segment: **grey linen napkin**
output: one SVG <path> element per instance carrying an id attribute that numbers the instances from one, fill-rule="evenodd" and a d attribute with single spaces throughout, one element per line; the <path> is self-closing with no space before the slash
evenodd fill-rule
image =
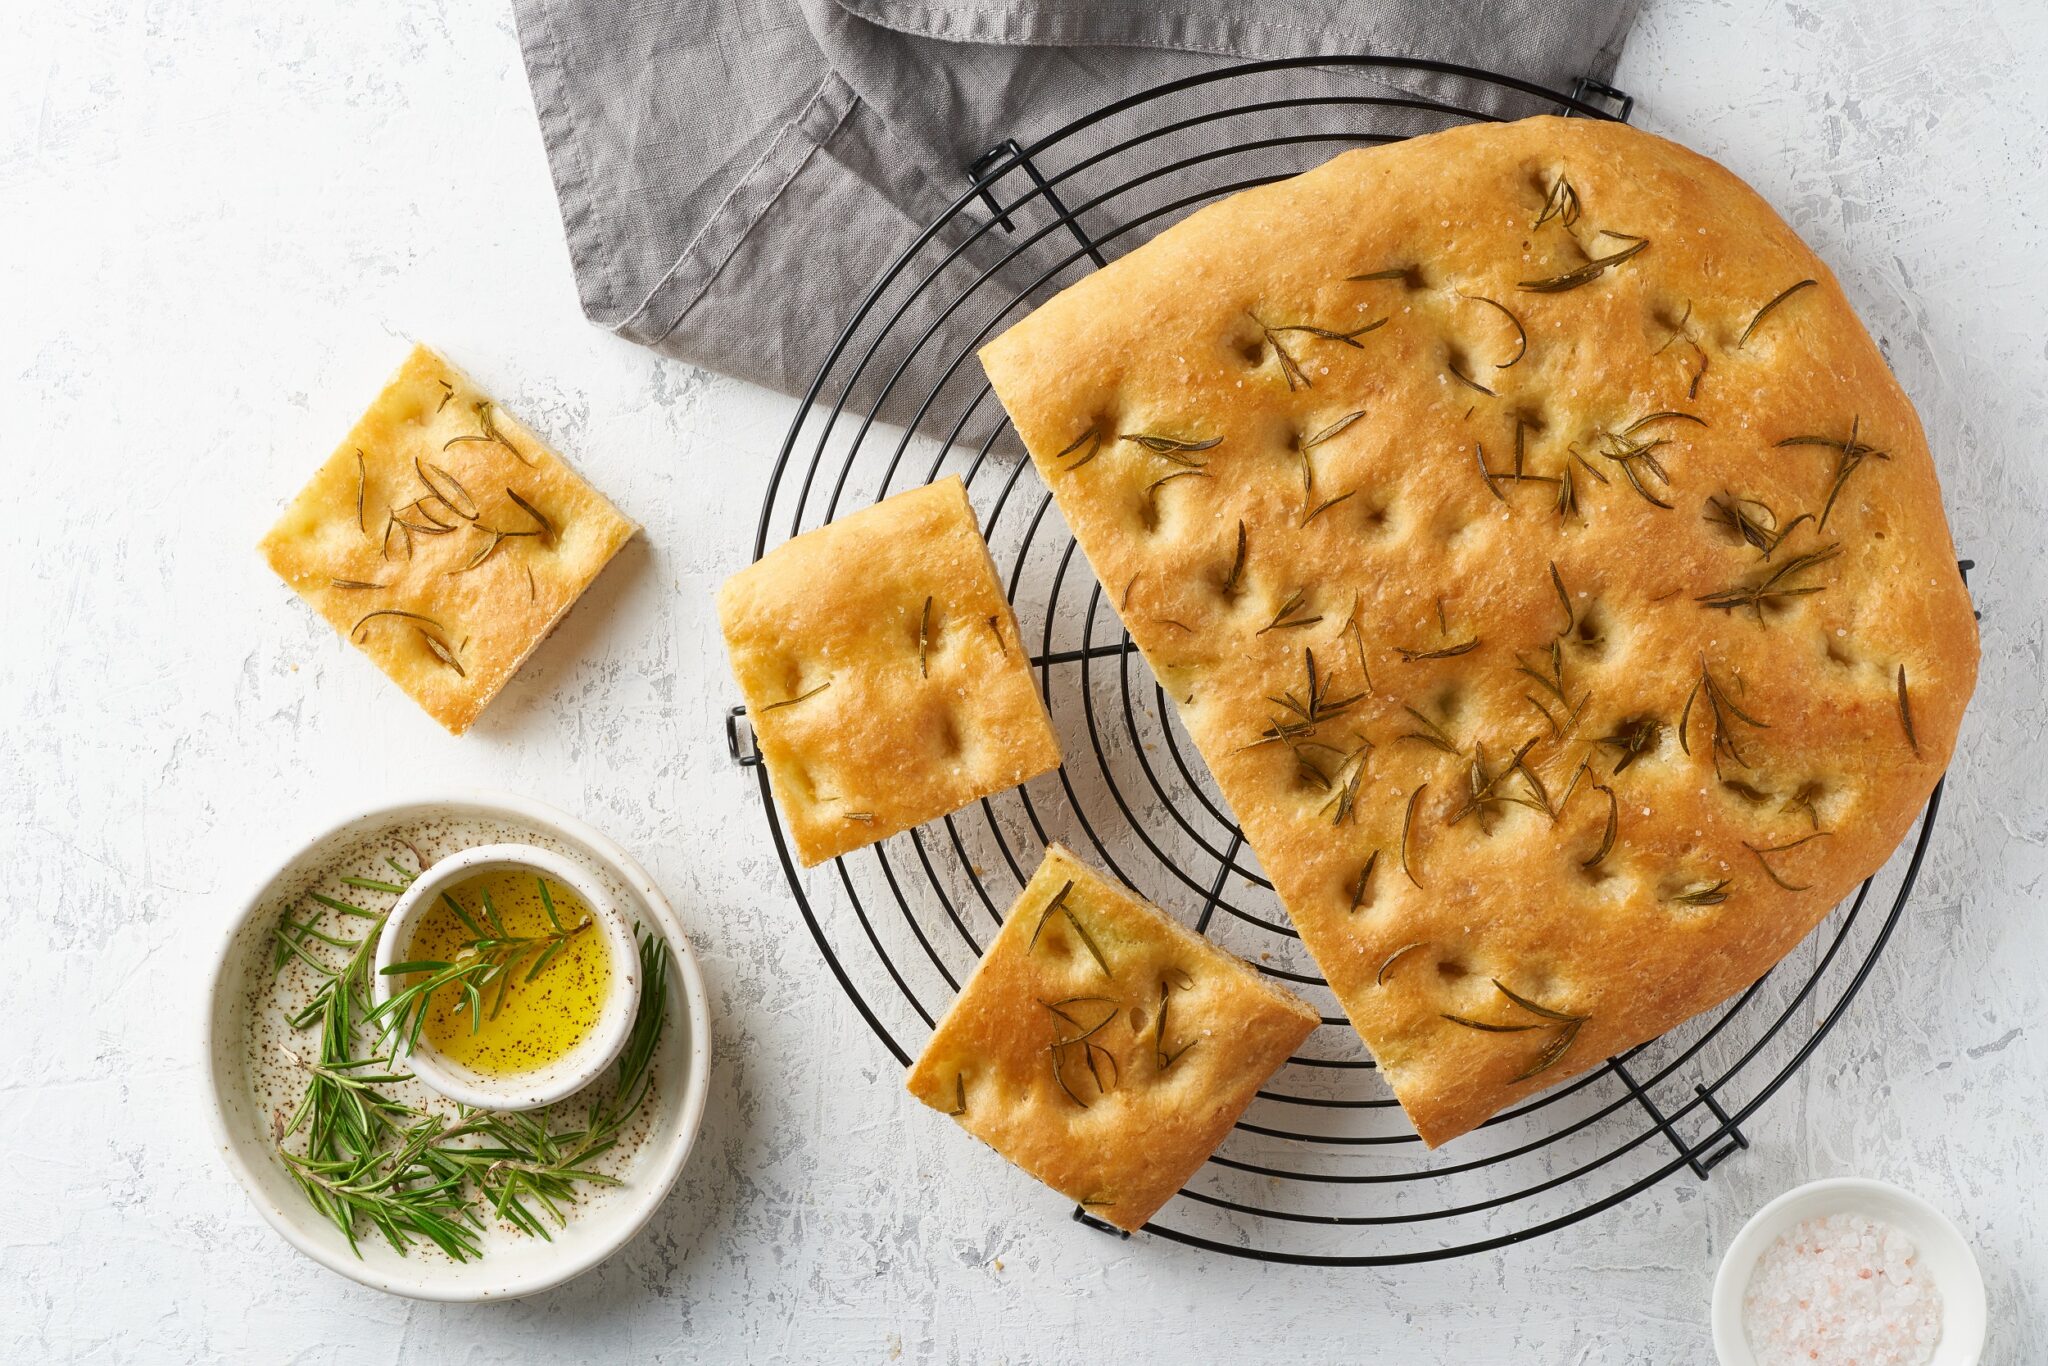
<path id="1" fill-rule="evenodd" d="M 522 46 L 585 313 L 598 325 L 687 361 L 801 395 L 873 281 L 969 184 L 968 165 L 1006 137 L 1027 143 L 1127 93 L 1246 60 L 1337 54 L 1419 57 L 1494 70 L 1558 90 L 1610 75 L 1638 0 L 1117 0 L 514 0 Z M 1508 117 L 1551 110 L 1548 102 L 1459 78 L 1313 66 L 1187 92 L 1058 146 L 1052 175 L 1132 132 L 1248 100 L 1353 93 L 1421 95 Z M 1143 148 L 1146 166 L 1219 150 L 1217 139 L 1232 140 L 1236 175 L 1301 171 L 1343 148 L 1332 142 L 1236 153 L 1254 134 L 1359 128 L 1357 111 L 1325 106 L 1194 125 Z M 1087 216 L 1093 231 L 1129 222 L 1174 197 L 1171 180 L 1115 199 L 1113 212 Z M 1059 190 L 1076 205 L 1130 177 L 1130 156 L 1112 174 L 1075 176 Z M 1398 109 L 1376 111 L 1376 129 L 1406 134 L 1444 125 L 1443 117 Z M 923 423 L 910 404 L 934 376 L 911 375 L 882 406 L 885 418 Z M 1158 231 L 1170 216 L 1115 238 L 1104 251 L 1114 257 Z M 928 298 L 911 303 L 919 326 L 939 318 Z M 998 262 L 999 242 L 973 244 L 982 265 Z M 1035 269 L 1014 283 L 1028 293 Z"/>

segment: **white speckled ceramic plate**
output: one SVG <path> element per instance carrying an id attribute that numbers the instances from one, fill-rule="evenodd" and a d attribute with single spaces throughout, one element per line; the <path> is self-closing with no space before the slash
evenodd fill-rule
<path id="1" fill-rule="evenodd" d="M 462 1301 L 516 1298 L 558 1285 L 597 1265 L 633 1236 L 665 1198 L 684 1166 L 701 1121 L 709 1083 L 709 1017 L 701 975 L 675 914 L 658 888 L 631 855 L 596 830 L 543 804 L 508 795 L 468 792 L 350 813 L 269 870 L 238 909 L 221 942 L 204 1020 L 216 1145 L 265 1218 L 292 1244 L 327 1267 L 375 1289 L 423 1299 Z M 326 886 L 362 898 L 334 881 L 344 872 L 371 874 L 408 839 L 430 860 L 471 844 L 507 840 L 536 843 L 587 863 L 606 884 L 629 919 L 665 938 L 671 950 L 670 1018 L 655 1058 L 653 1090 L 614 1152 L 600 1163 L 621 1185 L 589 1188 L 548 1242 L 496 1223 L 482 1232 L 483 1255 L 461 1264 L 422 1244 L 401 1255 L 365 1229 L 358 1256 L 335 1226 L 316 1216 L 275 1155 L 275 1129 L 299 1092 L 286 1054 L 293 1032 L 283 1018 L 295 987 L 273 970 L 273 931 L 283 910 Z"/>

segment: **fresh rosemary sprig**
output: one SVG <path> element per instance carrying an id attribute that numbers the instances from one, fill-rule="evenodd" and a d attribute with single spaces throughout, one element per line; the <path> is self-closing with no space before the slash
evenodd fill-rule
<path id="1" fill-rule="evenodd" d="M 1355 410 L 1336 419 L 1313 434 L 1301 439 L 1298 448 L 1301 452 L 1305 453 L 1334 439 L 1366 416 L 1365 410 Z"/>
<path id="2" fill-rule="evenodd" d="M 452 669 L 461 677 L 466 678 L 466 670 L 452 647 L 439 637 L 423 629 L 417 631 L 422 641 L 439 662 Z"/>
<path id="3" fill-rule="evenodd" d="M 1474 446 L 1476 463 L 1487 491 L 1499 502 L 1506 503 L 1507 499 L 1500 489 L 1498 481 L 1500 477 L 1492 472 L 1487 462 L 1483 442 L 1475 441 Z"/>
<path id="4" fill-rule="evenodd" d="M 1222 444 L 1222 437 L 1215 437 L 1204 440 L 1191 440 L 1158 434 L 1144 433 L 1119 434 L 1118 440 L 1132 442 L 1150 453 L 1161 456 L 1172 463 L 1195 469 L 1203 468 L 1201 463 L 1185 458 L 1189 455 L 1210 450 Z"/>
<path id="5" fill-rule="evenodd" d="M 447 576 L 451 577 L 474 570 L 490 559 L 507 539 L 537 535 L 534 531 L 511 532 L 479 527 L 488 537 L 481 549 L 474 553 L 469 561 L 455 569 L 448 571 Z"/>
<path id="6" fill-rule="evenodd" d="M 1480 473 L 1489 493 L 1497 500 L 1505 504 L 1508 500 L 1499 486 L 1505 483 L 1560 484 L 1557 509 L 1562 517 L 1565 512 L 1577 510 L 1576 492 L 1573 485 L 1569 459 L 1564 463 L 1560 476 L 1537 475 L 1526 470 L 1526 436 L 1531 425 L 1524 414 L 1517 412 L 1513 417 L 1513 464 L 1510 471 L 1503 473 L 1493 471 L 1488 464 L 1482 443 L 1475 442 L 1475 456 Z M 1593 471 L 1604 484 L 1606 478 Z"/>
<path id="7" fill-rule="evenodd" d="M 1564 626 L 1555 634 L 1559 639 L 1570 633 L 1577 623 L 1577 617 L 1568 592 L 1556 563 L 1552 560 L 1548 562 L 1550 578 L 1566 620 Z"/>
<path id="8" fill-rule="evenodd" d="M 311 1060 L 287 1045 L 280 1051 L 308 1076 L 307 1088 L 290 1121 L 278 1120 L 274 1132 L 278 1157 L 308 1202 L 357 1249 L 365 1227 L 401 1253 L 423 1240 L 458 1262 L 480 1256 L 485 1211 L 527 1233 L 550 1237 L 543 1214 L 564 1225 L 578 1185 L 617 1183 L 590 1165 L 613 1147 L 652 1089 L 651 1065 L 667 1015 L 668 948 L 659 938 L 643 934 L 639 950 L 642 991 L 609 1094 L 591 1103 L 580 1122 L 558 1130 L 550 1122 L 564 1106 L 532 1114 L 504 1115 L 461 1108 L 449 1119 L 399 1101 L 379 1089 L 411 1080 L 384 1055 L 357 1055 L 357 1034 L 371 1027 L 368 968 L 386 915 L 316 892 L 310 899 L 341 916 L 368 921 L 364 935 L 353 939 L 287 913 L 275 933 L 277 969 L 297 961 L 318 983 L 306 1005 L 287 1018 L 294 1028 L 320 1027 L 318 1053 Z M 396 882 L 351 876 L 348 885 L 398 894 L 416 874 L 388 857 Z M 320 955 L 319 945 L 348 950 L 338 967 Z"/>
<path id="9" fill-rule="evenodd" d="M 1652 493 L 1645 483 L 1639 465 L 1668 488 L 1671 482 L 1668 473 L 1655 455 L 1656 448 L 1668 443 L 1664 437 L 1640 441 L 1633 436 L 1633 426 L 1626 433 L 1603 433 L 1604 446 L 1599 452 L 1602 457 L 1618 464 L 1631 487 L 1646 501 L 1657 507 L 1668 510 L 1673 506 Z"/>
<path id="10" fill-rule="evenodd" d="M 1151 482 L 1145 489 L 1145 520 L 1148 527 L 1156 527 L 1159 518 L 1158 491 L 1164 486 L 1177 480 L 1188 478 L 1211 478 L 1207 469 L 1188 468 L 1173 471 Z"/>
<path id="11" fill-rule="evenodd" d="M 453 1010 L 468 1013 L 471 1032 L 479 1031 L 485 1019 L 498 1017 L 519 966 L 529 964 L 521 982 L 532 983 L 577 936 L 594 928 L 596 921 L 587 915 L 574 926 L 565 926 L 557 915 L 544 880 L 538 883 L 550 930 L 535 936 L 514 936 L 508 932 L 487 889 L 481 894 L 482 920 L 472 917 L 449 892 L 441 898 L 471 935 L 451 960 L 409 960 L 384 968 L 381 975 L 393 977 L 417 976 L 418 980 L 401 987 L 368 1015 L 366 1022 L 380 1027 L 380 1039 L 401 1039 L 408 1050 L 417 1046 L 435 997 L 446 989 L 461 997 Z M 485 994 L 495 993 L 486 1012 Z"/>
<path id="12" fill-rule="evenodd" d="M 1352 490 L 1326 499 L 1307 511 L 1302 520 L 1301 526 L 1305 527 L 1316 520 L 1321 514 L 1347 501 L 1355 496 L 1356 490 Z"/>
<path id="13" fill-rule="evenodd" d="M 1374 747 L 1370 741 L 1361 740 L 1359 747 L 1346 755 L 1334 774 L 1326 782 L 1335 789 L 1321 810 L 1332 813 L 1331 825 L 1340 825 L 1355 812 L 1357 795 L 1366 772 L 1366 759 Z"/>
<path id="14" fill-rule="evenodd" d="M 1561 521 L 1576 514 L 1583 523 L 1584 515 L 1580 507 L 1574 465 L 1603 485 L 1610 482 L 1607 476 L 1591 465 L 1575 450 L 1570 450 L 1567 458 L 1562 464 L 1554 510 Z"/>

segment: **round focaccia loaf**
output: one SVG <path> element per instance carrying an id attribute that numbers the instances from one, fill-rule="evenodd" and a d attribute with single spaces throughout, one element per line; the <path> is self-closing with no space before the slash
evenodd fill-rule
<path id="1" fill-rule="evenodd" d="M 1297 927 L 1425 1140 L 1436 1143 L 1717 1003 L 1762 975 L 1894 849 L 1946 764 L 1976 672 L 1977 639 L 1920 422 L 1828 270 L 1757 194 L 1713 161 L 1618 123 L 1542 118 L 1458 129 L 1339 157 L 1313 172 L 1211 205 L 1033 312 L 983 351 L 984 367 L 1086 554 L 1181 713 Z"/>

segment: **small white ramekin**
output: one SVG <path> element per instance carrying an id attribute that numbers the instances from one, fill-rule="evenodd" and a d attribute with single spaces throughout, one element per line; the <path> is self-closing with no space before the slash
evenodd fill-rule
<path id="1" fill-rule="evenodd" d="M 485 1075 L 444 1056 L 423 1034 L 410 1051 L 408 1065 L 420 1082 L 460 1104 L 495 1111 L 528 1110 L 561 1101 L 597 1080 L 619 1055 L 629 1037 L 639 998 L 639 959 L 632 929 L 599 882 L 584 865 L 534 845 L 505 843 L 474 847 L 436 861 L 411 882 L 385 922 L 376 951 L 375 999 L 381 1006 L 403 987 L 402 977 L 385 972 L 391 965 L 408 961 L 409 943 L 422 916 L 450 889 L 478 875 L 508 869 L 542 875 L 572 890 L 588 907 L 611 954 L 611 986 L 591 1034 L 566 1055 L 532 1071 L 499 1077 Z"/>
<path id="2" fill-rule="evenodd" d="M 1720 1366 L 1757 1366 L 1743 1327 L 1743 1304 L 1751 1274 L 1765 1251 L 1782 1235 L 1809 1218 L 1855 1213 L 1881 1219 L 1898 1227 L 1911 1238 L 1942 1299 L 1942 1331 L 1930 1366 L 1976 1366 L 1982 1351 L 1987 1322 L 1987 1306 L 1981 1274 L 1969 1244 L 1955 1224 L 1925 1200 L 1895 1185 L 1872 1179 L 1848 1177 L 1817 1180 L 1784 1193 L 1758 1210 L 1730 1243 L 1716 1275 L 1711 1302 L 1712 1337 Z"/>

